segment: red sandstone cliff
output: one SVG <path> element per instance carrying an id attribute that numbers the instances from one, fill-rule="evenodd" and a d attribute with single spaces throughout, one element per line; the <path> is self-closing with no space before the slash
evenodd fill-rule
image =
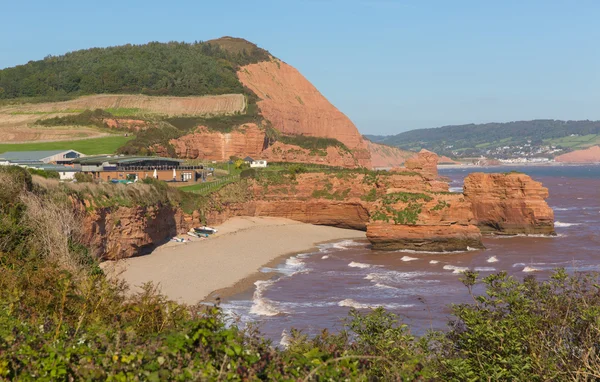
<path id="1" fill-rule="evenodd" d="M 329 102 L 314 86 L 293 67 L 276 59 L 270 61 L 247 65 L 239 69 L 237 74 L 240 81 L 258 95 L 261 99 L 258 104 L 261 114 L 272 123 L 273 127 L 284 134 L 334 138 L 340 141 L 353 151 L 360 165 L 366 167 L 371 168 L 370 154 L 366 142 L 350 119 Z"/>
<path id="2" fill-rule="evenodd" d="M 568 153 L 557 156 L 555 159 L 556 162 L 567 163 L 600 163 L 600 146 L 596 145 L 586 149 L 578 150 Z"/>
<path id="3" fill-rule="evenodd" d="M 202 126 L 198 127 L 195 132 L 170 141 L 170 143 L 174 148 L 178 158 L 201 159 L 223 161 L 229 160 L 231 156 L 243 157 L 247 156 L 258 157 L 262 157 L 261 153 L 265 146 L 265 130 L 252 123 L 249 123 L 233 129 L 230 133 L 224 133 L 211 131 Z"/>
<path id="4" fill-rule="evenodd" d="M 464 196 L 471 203 L 475 222 L 484 233 L 510 234 L 554 234 L 554 216 L 553 211 L 547 204 L 545 200 L 548 196 L 548 189 L 543 187 L 541 183 L 533 180 L 527 175 L 519 173 L 495 174 L 474 173 L 467 176 L 464 182 Z"/>
<path id="5" fill-rule="evenodd" d="M 417 155 L 417 153 L 399 148 L 371 142 L 367 140 L 367 143 L 371 157 L 372 168 L 389 168 L 401 166 L 405 163 L 406 160 Z"/>

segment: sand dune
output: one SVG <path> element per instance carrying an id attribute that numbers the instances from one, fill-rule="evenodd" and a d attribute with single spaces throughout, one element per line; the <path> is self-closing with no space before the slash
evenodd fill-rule
<path id="1" fill-rule="evenodd" d="M 228 291 L 229 295 L 249 286 L 261 276 L 256 274 L 261 268 L 285 255 L 306 251 L 318 243 L 342 239 L 365 238 L 365 232 L 322 226 L 316 226 L 280 218 L 237 217 L 229 220 L 219 227 L 219 233 L 209 239 L 187 243 L 170 243 L 159 248 L 150 255 L 127 259 L 116 262 L 106 262 L 101 265 L 109 274 L 116 275 L 129 283 L 134 289 L 149 281 L 159 285 L 160 290 L 171 299 L 190 304 L 194 304 L 207 298 L 212 292 L 226 288 L 238 287 Z"/>

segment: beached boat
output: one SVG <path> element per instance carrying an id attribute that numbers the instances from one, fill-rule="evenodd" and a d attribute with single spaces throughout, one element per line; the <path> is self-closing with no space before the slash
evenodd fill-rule
<path id="1" fill-rule="evenodd" d="M 194 230 L 189 230 L 191 231 L 187 232 L 187 235 L 198 238 L 207 238 L 209 233 L 197 232 Z"/>
<path id="2" fill-rule="evenodd" d="M 206 226 L 201 226 L 203 227 L 197 227 L 193 229 L 196 233 L 214 234 L 218 232 L 218 230 L 214 228 Z"/>

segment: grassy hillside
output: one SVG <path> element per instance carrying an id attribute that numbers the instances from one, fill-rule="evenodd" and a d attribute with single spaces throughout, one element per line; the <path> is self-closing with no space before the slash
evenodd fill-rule
<path id="1" fill-rule="evenodd" d="M 103 48 L 95 48 L 71 52 L 60 56 L 49 56 L 41 60 L 28 62 L 27 64 L 0 70 L 0 99 L 13 99 L 21 97 L 44 97 L 49 100 L 61 100 L 68 96 L 105 93 L 141 93 L 151 95 L 173 95 L 177 96 L 242 93 L 247 92 L 236 77 L 236 70 L 238 66 L 269 59 L 269 53 L 244 40 L 217 39 L 212 42 L 179 43 L 175 42 L 164 43 L 154 42 L 143 45 L 128 45 Z"/>
<path id="2" fill-rule="evenodd" d="M 35 151 L 72 149 L 88 155 L 107 154 L 111 154 L 116 152 L 118 148 L 124 145 L 135 137 L 131 136 L 127 137 L 120 135 L 118 136 L 110 136 L 99 138 L 66 141 L 46 142 L 37 142 L 18 144 L 0 144 L 0 153 L 8 151 Z"/>
<path id="3" fill-rule="evenodd" d="M 511 153 L 516 155 L 527 147 L 534 147 L 553 146 L 564 151 L 591 146 L 600 142 L 600 121 L 570 121 L 548 120 L 534 120 L 503 123 L 473 124 L 414 130 L 387 137 L 379 136 L 368 136 L 371 140 L 411 150 L 419 150 L 423 148 L 434 151 L 440 154 L 452 156 L 464 156 L 501 154 L 502 148 L 509 147 L 514 148 Z"/>

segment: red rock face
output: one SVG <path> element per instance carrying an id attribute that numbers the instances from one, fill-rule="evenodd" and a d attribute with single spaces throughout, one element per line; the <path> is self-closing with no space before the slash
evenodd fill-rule
<path id="1" fill-rule="evenodd" d="M 390 168 L 402 166 L 407 159 L 415 157 L 417 153 L 411 151 L 399 149 L 398 148 L 366 141 L 371 155 L 371 160 L 373 168 Z"/>
<path id="2" fill-rule="evenodd" d="M 293 162 L 304 163 L 321 164 L 330 166 L 350 168 L 355 168 L 359 166 L 359 160 L 351 153 L 341 148 L 330 146 L 325 150 L 321 150 L 316 153 L 298 146 L 276 142 L 260 154 L 261 158 L 273 162 Z"/>
<path id="3" fill-rule="evenodd" d="M 257 104 L 263 116 L 270 121 L 275 128 L 284 134 L 301 135 L 334 138 L 345 144 L 349 149 L 353 150 L 361 166 L 371 168 L 370 154 L 366 142 L 349 118 L 331 104 L 315 87 L 294 68 L 283 62 L 275 60 L 248 65 L 240 68 L 237 74 L 240 81 L 258 95 L 261 99 Z"/>
<path id="4" fill-rule="evenodd" d="M 379 223 L 370 223 L 367 230 L 367 237 L 372 244 L 373 249 L 382 250 L 399 250 L 403 249 L 419 251 L 443 252 L 456 251 L 463 251 L 469 248 L 483 248 L 481 241 L 481 234 L 478 228 L 473 225 L 444 226 L 436 225 L 396 225 L 377 222 Z"/>
<path id="5" fill-rule="evenodd" d="M 146 254 L 175 235 L 186 232 L 191 226 L 200 224 L 198 217 L 195 219 L 179 210 L 169 206 L 157 206 L 149 208 L 137 207 L 97 208 L 90 212 L 85 212 L 85 205 L 77 202 L 77 208 L 82 211 L 84 232 L 85 232 L 84 242 L 92 248 L 97 257 L 101 260 L 114 260 Z"/>
<path id="6" fill-rule="evenodd" d="M 577 150 L 569 153 L 558 156 L 555 159 L 556 162 L 569 163 L 600 163 L 600 146 L 596 145 L 586 149 L 581 150 Z"/>
<path id="7" fill-rule="evenodd" d="M 511 234 L 555 234 L 554 227 L 554 216 L 553 211 L 547 204 L 545 200 L 548 196 L 548 189 L 543 187 L 541 183 L 533 180 L 528 175 L 517 173 L 497 174 L 472 173 L 464 180 L 464 193 L 466 200 L 471 201 L 475 222 L 484 233 Z"/>
<path id="8" fill-rule="evenodd" d="M 265 144 L 265 131 L 254 124 L 246 124 L 234 129 L 229 133 L 225 133 L 209 131 L 206 127 L 199 127 L 194 133 L 169 141 L 174 148 L 178 158 L 202 159 L 222 161 L 229 160 L 231 156 L 243 157 L 247 156 L 260 157 Z"/>
<path id="9" fill-rule="evenodd" d="M 422 149 L 416 157 L 411 158 L 407 159 L 405 163 L 405 167 L 409 170 L 416 171 L 420 173 L 427 179 L 438 179 L 438 169 L 437 171 L 438 158 L 437 154 L 424 149 Z"/>

